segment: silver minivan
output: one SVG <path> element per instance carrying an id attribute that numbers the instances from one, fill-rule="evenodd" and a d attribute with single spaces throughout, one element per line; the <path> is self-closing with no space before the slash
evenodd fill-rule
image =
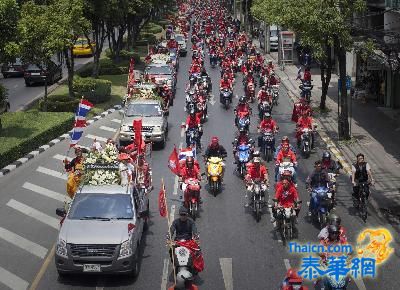
<path id="1" fill-rule="evenodd" d="M 133 186 L 109 185 L 96 186 L 84 185 L 76 194 L 67 212 L 62 208 L 57 209 L 57 215 L 63 218 L 60 229 L 56 246 L 55 262 L 57 270 L 60 276 L 76 273 L 119 274 L 126 274 L 135 277 L 139 272 L 139 247 L 143 233 L 146 229 L 149 206 L 148 197 L 138 196 Z"/>

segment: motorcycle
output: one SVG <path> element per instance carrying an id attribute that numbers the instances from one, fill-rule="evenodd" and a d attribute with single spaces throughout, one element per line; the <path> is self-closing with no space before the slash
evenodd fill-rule
<path id="1" fill-rule="evenodd" d="M 229 104 L 232 103 L 232 93 L 229 89 L 225 88 L 223 88 L 220 93 L 220 103 L 223 104 L 226 110 L 229 108 Z"/>
<path id="2" fill-rule="evenodd" d="M 267 112 L 271 114 L 272 110 L 272 106 L 269 102 L 265 100 L 266 101 L 262 101 L 259 105 L 259 116 L 260 120 L 262 120 L 265 113 L 267 113 Z"/>
<path id="3" fill-rule="evenodd" d="M 238 130 L 240 130 L 242 128 L 246 130 L 247 131 L 249 130 L 250 122 L 250 117 L 248 112 L 238 112 L 238 114 L 237 119 L 238 117 L 237 126 Z"/>
<path id="4" fill-rule="evenodd" d="M 247 144 L 240 144 L 237 149 L 237 153 L 236 153 L 238 158 L 237 159 L 238 161 L 237 166 L 237 170 L 239 174 L 243 179 L 246 174 L 246 165 L 250 160 L 250 146 Z"/>
<path id="5" fill-rule="evenodd" d="M 253 82 L 249 82 L 246 87 L 246 96 L 249 102 L 253 103 L 255 99 L 255 84 Z"/>
<path id="6" fill-rule="evenodd" d="M 326 187 L 318 187 L 312 189 L 313 193 L 315 193 L 316 197 L 312 208 L 311 209 L 312 218 L 314 218 L 320 225 L 321 229 L 325 227 L 326 226 L 327 218 L 332 207 L 332 195 L 328 188 Z"/>
<path id="7" fill-rule="evenodd" d="M 295 170 L 294 165 L 292 162 L 288 161 L 284 161 L 279 164 L 278 175 L 278 180 L 281 180 L 281 178 L 283 175 L 292 177 L 291 178 L 291 181 L 293 181 L 293 177 L 295 173 Z"/>
<path id="8" fill-rule="evenodd" d="M 185 206 L 189 209 L 189 213 L 194 221 L 197 217 L 200 201 L 200 182 L 198 179 L 194 178 L 189 178 L 184 181 L 185 185 L 186 183 L 185 195 L 187 195 L 187 198 L 185 198 Z"/>
<path id="9" fill-rule="evenodd" d="M 289 241 L 293 239 L 294 221 L 295 210 L 293 207 L 289 208 L 285 208 L 280 206 L 276 208 L 277 214 L 277 226 L 279 230 L 284 247 L 285 246 L 286 246 L 287 241 Z M 273 199 L 274 202 L 277 202 L 277 199 Z M 301 201 L 298 202 L 301 203 Z"/>
<path id="10" fill-rule="evenodd" d="M 313 88 L 313 86 L 310 81 L 302 81 L 302 83 L 299 87 L 299 88 L 301 91 L 301 97 L 304 98 L 309 102 L 311 101 L 311 91 Z"/>
<path id="11" fill-rule="evenodd" d="M 304 128 L 302 129 L 301 142 L 301 152 L 305 158 L 309 158 L 309 157 L 311 153 L 311 145 L 312 139 L 311 135 L 312 133 L 310 129 L 308 128 Z"/>
<path id="12" fill-rule="evenodd" d="M 190 90 L 186 95 L 186 111 L 189 112 L 190 112 L 195 109 L 195 94 L 194 90 Z"/>
<path id="13" fill-rule="evenodd" d="M 265 184 L 260 181 L 253 181 L 251 185 L 249 185 L 247 189 L 252 195 L 252 200 L 253 210 L 255 217 L 256 221 L 259 222 L 261 218 L 262 210 L 263 207 L 267 204 L 265 200 L 265 193 L 267 189 Z"/>
<path id="14" fill-rule="evenodd" d="M 279 85 L 273 85 L 272 88 L 272 100 L 274 105 L 276 106 L 278 105 L 279 93 Z"/>
<path id="15" fill-rule="evenodd" d="M 199 132 L 200 131 L 196 128 L 191 128 L 193 129 L 189 129 L 186 131 L 187 143 L 187 147 L 192 147 L 196 146 L 196 149 L 200 149 L 201 145 L 200 147 Z"/>
<path id="16" fill-rule="evenodd" d="M 210 64 L 212 68 L 215 68 L 218 63 L 217 55 L 215 54 L 211 54 L 210 57 Z"/>
<path id="17" fill-rule="evenodd" d="M 202 76 L 201 80 L 202 82 L 203 87 L 207 94 L 208 95 L 212 90 L 211 84 L 213 84 L 210 81 L 208 76 Z"/>
<path id="18" fill-rule="evenodd" d="M 210 190 L 213 194 L 214 196 L 218 195 L 216 194 L 221 191 L 221 180 L 223 168 L 222 165 L 223 159 L 218 157 L 209 157 L 207 161 L 207 171 L 208 183 Z"/>
<path id="19" fill-rule="evenodd" d="M 274 143 L 275 145 L 275 138 L 274 133 L 270 130 L 264 130 L 261 135 L 259 140 L 260 142 L 259 146 L 261 150 L 260 149 L 263 159 L 268 162 L 272 160 L 273 158 L 273 154 L 275 150 Z"/>

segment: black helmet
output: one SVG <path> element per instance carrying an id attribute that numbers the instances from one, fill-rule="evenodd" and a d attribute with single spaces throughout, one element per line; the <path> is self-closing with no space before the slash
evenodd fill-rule
<path id="1" fill-rule="evenodd" d="M 329 225 L 328 228 L 328 233 L 331 234 L 338 234 L 340 233 L 339 228 L 335 225 Z"/>
<path id="2" fill-rule="evenodd" d="M 322 158 L 325 159 L 329 159 L 330 160 L 331 159 L 331 155 L 329 151 L 324 151 L 326 152 L 323 152 Z"/>
<path id="3" fill-rule="evenodd" d="M 246 103 L 246 97 L 245 96 L 241 96 L 239 99 L 239 103 L 242 104 Z"/>
<path id="4" fill-rule="evenodd" d="M 337 226 L 335 227 L 340 227 L 341 223 L 341 219 L 338 215 L 334 213 L 330 213 L 327 218 L 328 222 L 328 224 L 333 225 Z"/>
<path id="5" fill-rule="evenodd" d="M 188 215 L 188 209 L 186 208 L 187 207 L 181 206 L 179 210 L 179 215 Z"/>

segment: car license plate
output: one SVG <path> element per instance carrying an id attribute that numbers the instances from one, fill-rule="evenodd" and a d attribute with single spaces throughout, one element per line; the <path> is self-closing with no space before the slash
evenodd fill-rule
<path id="1" fill-rule="evenodd" d="M 98 264 L 84 264 L 83 267 L 83 272 L 101 272 L 101 266 Z"/>
<path id="2" fill-rule="evenodd" d="M 31 73 L 32 76 L 39 76 L 41 74 L 39 73 Z"/>

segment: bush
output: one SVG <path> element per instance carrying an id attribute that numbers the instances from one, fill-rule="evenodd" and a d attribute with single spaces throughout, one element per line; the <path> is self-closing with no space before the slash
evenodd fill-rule
<path id="1" fill-rule="evenodd" d="M 132 51 L 122 50 L 120 52 L 120 60 L 124 61 L 125 59 L 128 63 L 127 64 L 128 67 L 130 59 L 133 57 L 136 64 L 137 63 L 140 61 L 140 57 L 138 53 Z M 111 53 L 110 49 L 106 49 L 105 51 L 107 58 L 111 59 L 113 57 Z"/>
<path id="2" fill-rule="evenodd" d="M 155 23 L 151 22 L 149 23 L 147 23 L 142 29 L 142 31 L 148 33 L 152 34 L 156 34 L 161 33 L 163 28 L 159 25 Z"/>
<path id="3" fill-rule="evenodd" d="M 158 23 L 157 24 L 161 26 L 165 29 L 171 22 L 168 20 L 160 20 L 156 22 Z"/>
<path id="4" fill-rule="evenodd" d="M 148 44 L 155 44 L 157 41 L 157 39 L 155 35 L 150 33 L 142 32 L 140 34 L 140 40 L 146 40 L 150 43 Z M 136 45 L 138 45 L 137 42 Z"/>
<path id="5" fill-rule="evenodd" d="M 140 40 L 135 41 L 134 44 L 136 46 L 147 46 L 149 42 L 146 40 L 138 39 Z"/>
<path id="6" fill-rule="evenodd" d="M 128 64 L 125 65 L 127 66 L 120 67 L 113 63 L 111 59 L 107 58 L 103 58 L 105 59 L 100 59 L 100 62 L 99 75 L 114 75 L 123 74 L 127 73 L 128 69 Z M 92 76 L 93 67 L 93 63 L 89 63 L 91 64 L 87 64 L 80 69 L 79 69 L 77 73 L 79 76 L 84 78 Z M 106 51 L 106 55 L 110 55 L 110 53 L 108 49 Z"/>
<path id="7" fill-rule="evenodd" d="M 47 99 L 47 111 L 50 112 L 75 112 L 77 108 L 80 101 L 78 98 L 72 98 L 67 95 L 49 95 Z M 42 98 L 39 102 L 39 107 L 43 112 L 44 106 L 44 101 Z"/>
<path id="8" fill-rule="evenodd" d="M 7 88 L 0 84 L 0 102 L 3 102 L 8 95 L 8 91 Z"/>
<path id="9" fill-rule="evenodd" d="M 108 101 L 111 97 L 111 88 L 112 84 L 110 81 L 101 79 L 96 79 L 88 77 L 88 78 L 75 77 L 73 87 L 74 93 L 78 96 L 85 96 L 88 100 L 94 104 L 101 103 Z M 91 91 L 94 90 L 94 92 Z"/>
<path id="10" fill-rule="evenodd" d="M 29 111 L 27 112 L 13 112 L 2 115 L 3 123 L 3 129 L 0 135 L 0 168 L 4 167 L 32 151 L 37 149 L 41 145 L 45 144 L 72 129 L 74 119 L 74 115 L 70 113 L 60 113 Z"/>

